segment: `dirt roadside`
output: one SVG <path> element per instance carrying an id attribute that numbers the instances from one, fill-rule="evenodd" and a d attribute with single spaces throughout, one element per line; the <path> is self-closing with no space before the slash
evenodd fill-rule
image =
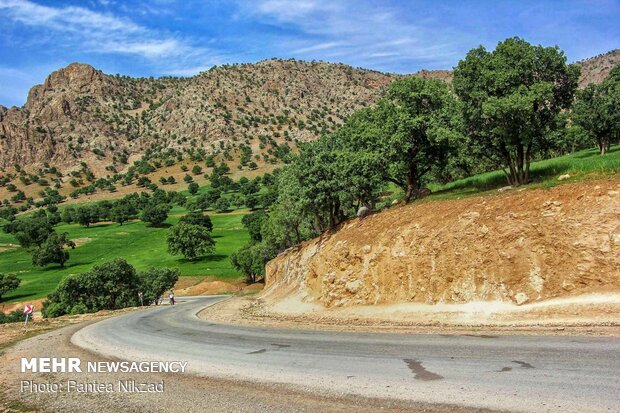
<path id="1" fill-rule="evenodd" d="M 231 381 L 180 374 L 137 373 L 133 374 L 109 373 L 81 373 L 47 374 L 19 373 L 20 357 L 79 357 L 83 363 L 90 361 L 107 361 L 104 358 L 73 346 L 70 342 L 71 335 L 80 328 L 95 321 L 90 320 L 42 334 L 16 343 L 5 349 L 0 358 L 3 367 L 0 376 L 0 410 L 7 412 L 75 411 L 80 412 L 169 412 L 176 411 L 199 412 L 257 412 L 341 411 L 374 412 L 378 411 L 391 412 L 479 412 L 483 410 L 446 405 L 436 405 L 354 397 L 338 394 L 317 394 L 302 388 L 295 388 L 282 384 L 265 386 L 260 383 Z M 121 380 L 135 380 L 141 382 L 164 383 L 165 389 L 163 393 L 52 393 L 20 392 L 21 380 L 32 380 L 38 383 L 54 383 L 75 380 L 80 382 L 115 383 Z"/>
<path id="2" fill-rule="evenodd" d="M 298 328 L 310 330 L 325 330 L 371 332 L 387 332 L 415 334 L 467 334 L 490 335 L 563 335 L 620 336 L 620 303 L 609 303 L 594 305 L 588 300 L 581 304 L 550 306 L 536 306 L 513 312 L 484 313 L 480 311 L 463 312 L 463 308 L 446 311 L 420 311 L 412 312 L 411 308 L 402 309 L 397 306 L 374 306 L 370 309 L 324 309 L 310 308 L 297 301 L 297 311 L 285 312 L 276 311 L 273 306 L 256 297 L 233 297 L 206 308 L 198 314 L 199 318 L 220 323 L 250 325 L 277 328 Z M 295 305 L 287 303 L 288 310 Z"/>

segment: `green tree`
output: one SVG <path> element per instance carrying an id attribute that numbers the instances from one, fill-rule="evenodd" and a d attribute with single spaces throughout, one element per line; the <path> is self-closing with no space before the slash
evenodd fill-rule
<path id="1" fill-rule="evenodd" d="M 201 226 L 205 228 L 211 233 L 213 226 L 212 222 L 209 216 L 197 211 L 193 211 L 181 217 L 179 220 L 180 223 L 184 223 Z"/>
<path id="2" fill-rule="evenodd" d="M 133 267 L 121 258 L 93 267 L 90 271 L 75 275 L 70 275 L 62 279 L 55 291 L 48 296 L 48 300 L 43 304 L 43 316 L 48 317 L 55 317 L 66 314 L 72 314 L 98 311 L 103 309 L 112 310 L 138 305 L 138 293 L 141 289 L 140 281 Z"/>
<path id="3" fill-rule="evenodd" d="M 616 66 L 611 72 L 609 76 L 599 85 L 591 84 L 583 90 L 578 92 L 576 102 L 573 108 L 573 116 L 574 122 L 588 132 L 592 138 L 596 141 L 601 154 L 605 154 L 609 149 L 613 139 L 620 140 L 620 66 Z"/>
<path id="4" fill-rule="evenodd" d="M 65 233 L 61 234 L 51 233 L 46 240 L 41 246 L 34 250 L 32 257 L 32 264 L 34 265 L 43 267 L 49 264 L 55 263 L 59 264 L 61 268 L 64 268 L 64 264 L 69 258 L 69 252 L 63 247 L 68 246 L 75 249 L 75 243 L 67 238 L 67 234 Z"/>
<path id="5" fill-rule="evenodd" d="M 199 188 L 199 186 L 197 183 L 193 182 L 190 182 L 188 186 L 188 190 L 190 193 L 190 194 L 194 195 L 198 192 Z"/>
<path id="6" fill-rule="evenodd" d="M 224 175 L 230 172 L 230 168 L 226 163 L 222 162 L 221 162 L 219 166 L 217 166 L 216 171 L 219 175 Z"/>
<path id="7" fill-rule="evenodd" d="M 168 204 L 158 204 L 154 205 L 146 205 L 142 211 L 141 220 L 150 224 L 156 227 L 161 225 L 165 222 L 168 217 L 168 213 L 170 208 Z"/>
<path id="8" fill-rule="evenodd" d="M 269 256 L 274 257 L 280 252 L 307 239 L 317 235 L 319 231 L 315 226 L 310 215 L 305 212 L 305 204 L 303 191 L 298 180 L 294 179 L 294 172 L 288 168 L 279 173 L 277 189 L 279 194 L 275 203 L 270 207 L 268 218 L 261 227 L 261 235 Z"/>
<path id="9" fill-rule="evenodd" d="M 221 212 L 224 212 L 229 210 L 230 206 L 230 201 L 227 199 L 222 197 L 217 200 L 214 206 L 215 209 Z"/>
<path id="10" fill-rule="evenodd" d="M 11 230 L 15 237 L 22 247 L 26 248 L 39 247 L 45 242 L 50 234 L 54 232 L 52 226 L 49 222 L 46 217 L 41 216 L 37 216 L 32 218 L 24 220 L 17 220 L 12 223 Z"/>
<path id="11" fill-rule="evenodd" d="M 127 200 L 120 200 L 115 202 L 110 212 L 111 219 L 122 226 L 124 222 L 126 222 L 135 216 L 137 212 L 135 208 L 132 203 Z"/>
<path id="12" fill-rule="evenodd" d="M 90 225 L 99 221 L 98 211 L 95 206 L 81 206 L 76 209 L 75 215 L 75 221 L 81 225 L 87 227 L 91 226 Z"/>
<path id="13" fill-rule="evenodd" d="M 3 295 L 18 288 L 20 284 L 21 280 L 14 275 L 7 275 L 0 273 L 0 301 Z"/>
<path id="14" fill-rule="evenodd" d="M 214 188 L 207 190 L 203 195 L 205 200 L 206 205 L 212 205 L 216 203 L 221 197 L 222 193 L 221 190 Z"/>
<path id="15" fill-rule="evenodd" d="M 144 271 L 140 272 L 136 275 L 140 281 L 139 291 L 143 293 L 143 302 L 148 303 L 156 302 L 163 293 L 173 287 L 178 280 L 179 274 L 179 270 L 170 268 L 160 268 L 152 267 Z"/>
<path id="16" fill-rule="evenodd" d="M 200 175 L 202 172 L 202 168 L 198 165 L 194 165 L 192 169 L 192 173 L 195 175 Z"/>
<path id="17" fill-rule="evenodd" d="M 244 274 L 249 282 L 256 282 L 260 277 L 264 277 L 265 271 L 265 265 L 270 257 L 263 244 L 257 243 L 259 244 L 248 245 L 234 252 L 230 258 L 231 262 L 235 268 Z"/>
<path id="18" fill-rule="evenodd" d="M 215 166 L 215 162 L 214 157 L 213 155 L 209 155 L 205 160 L 205 163 L 206 167 L 213 167 Z"/>
<path id="19" fill-rule="evenodd" d="M 261 229 L 263 225 L 267 218 L 267 214 L 263 211 L 259 211 L 245 215 L 242 219 L 242 223 L 249 233 L 251 239 L 255 244 L 262 241 Z"/>
<path id="20" fill-rule="evenodd" d="M 171 255 L 175 255 L 182 254 L 186 259 L 194 261 L 199 257 L 213 252 L 215 248 L 215 242 L 211 236 L 210 231 L 205 227 L 198 225 L 184 223 L 180 223 L 170 228 L 167 238 L 168 250 Z"/>
<path id="21" fill-rule="evenodd" d="M 335 132 L 331 138 L 336 143 L 336 170 L 339 175 L 338 180 L 343 184 L 343 191 L 348 195 L 342 202 L 354 202 L 356 206 L 364 205 L 372 209 L 379 197 L 386 182 L 390 180 L 390 172 L 396 173 L 389 170 L 384 157 L 388 156 L 390 131 L 384 129 L 385 123 L 384 111 L 374 108 L 359 110 L 347 120 L 344 125 Z"/>
<path id="22" fill-rule="evenodd" d="M 424 177 L 436 166 L 445 164 L 456 140 L 460 137 L 459 132 L 460 127 L 458 102 L 445 83 L 441 81 L 410 77 L 393 82 L 388 89 L 386 99 L 380 102 L 373 115 L 379 138 L 377 151 L 385 163 L 386 179 L 401 187 L 405 191 L 404 202 L 416 198 Z M 371 167 L 377 161 L 372 152 L 366 154 L 362 153 L 357 161 L 361 168 Z M 373 189 L 361 187 L 362 193 Z"/>
<path id="23" fill-rule="evenodd" d="M 247 207 L 251 210 L 253 210 L 259 205 L 259 201 L 257 196 L 255 195 L 248 195 L 246 198 L 245 202 Z"/>
<path id="24" fill-rule="evenodd" d="M 230 203 L 233 208 L 233 209 L 240 208 L 246 203 L 246 200 L 244 196 L 238 193 L 233 193 L 230 197 Z"/>
<path id="25" fill-rule="evenodd" d="M 546 145 L 544 141 L 558 124 L 556 116 L 571 105 L 578 81 L 580 70 L 576 65 L 567 65 L 564 53 L 556 47 L 533 46 L 521 38 L 510 38 L 501 42 L 492 53 L 481 47 L 471 50 L 455 69 L 453 86 L 462 103 L 465 127 L 475 155 L 486 157 L 498 165 L 504 167 L 508 182 L 512 185 L 522 185 L 529 181 L 530 163 L 535 152 Z"/>

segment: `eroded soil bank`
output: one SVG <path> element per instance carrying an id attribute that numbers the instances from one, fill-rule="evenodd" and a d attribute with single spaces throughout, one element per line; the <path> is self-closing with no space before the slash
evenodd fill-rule
<path id="1" fill-rule="evenodd" d="M 365 218 L 352 220 L 337 231 L 309 241 L 280 255 L 267 264 L 267 287 L 260 297 L 260 304 L 271 313 L 295 315 L 329 311 L 328 315 L 405 320 L 416 314 L 426 314 L 425 321 L 475 323 L 493 324 L 501 314 L 508 314 L 505 322 L 543 322 L 555 319 L 571 323 L 614 323 L 620 320 L 619 302 L 620 288 L 620 177 L 570 184 L 547 189 L 515 190 L 495 195 L 458 200 L 421 202 L 392 208 Z"/>

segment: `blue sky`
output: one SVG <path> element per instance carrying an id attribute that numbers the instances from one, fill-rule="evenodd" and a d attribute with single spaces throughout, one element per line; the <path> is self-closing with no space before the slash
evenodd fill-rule
<path id="1" fill-rule="evenodd" d="M 75 61 L 89 63 L 107 73 L 119 73 L 133 76 L 192 75 L 218 64 L 241 62 L 254 62 L 272 57 L 337 62 L 383 71 L 408 73 L 424 69 L 451 69 L 468 50 L 481 44 L 491 49 L 500 40 L 516 35 L 536 44 L 561 46 L 571 62 L 620 47 L 620 0 L 495 1 L 357 0 L 250 0 L 244 1 L 202 0 L 90 0 L 80 1 L 0 0 L 0 104 L 7 106 L 24 104 L 30 86 L 42 82 L 50 72 Z"/>

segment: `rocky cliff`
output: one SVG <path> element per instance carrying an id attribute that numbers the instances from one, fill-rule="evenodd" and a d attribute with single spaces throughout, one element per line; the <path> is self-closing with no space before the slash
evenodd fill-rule
<path id="1" fill-rule="evenodd" d="M 620 179 L 564 185 L 549 189 L 528 190 L 490 196 L 447 201 L 430 201 L 395 207 L 362 219 L 354 219 L 335 232 L 310 241 L 277 257 L 267 264 L 265 300 L 272 303 L 293 295 L 305 302 L 330 307 L 401 303 L 466 303 L 476 301 L 499 301 L 520 304 L 597 292 L 620 293 Z"/>

